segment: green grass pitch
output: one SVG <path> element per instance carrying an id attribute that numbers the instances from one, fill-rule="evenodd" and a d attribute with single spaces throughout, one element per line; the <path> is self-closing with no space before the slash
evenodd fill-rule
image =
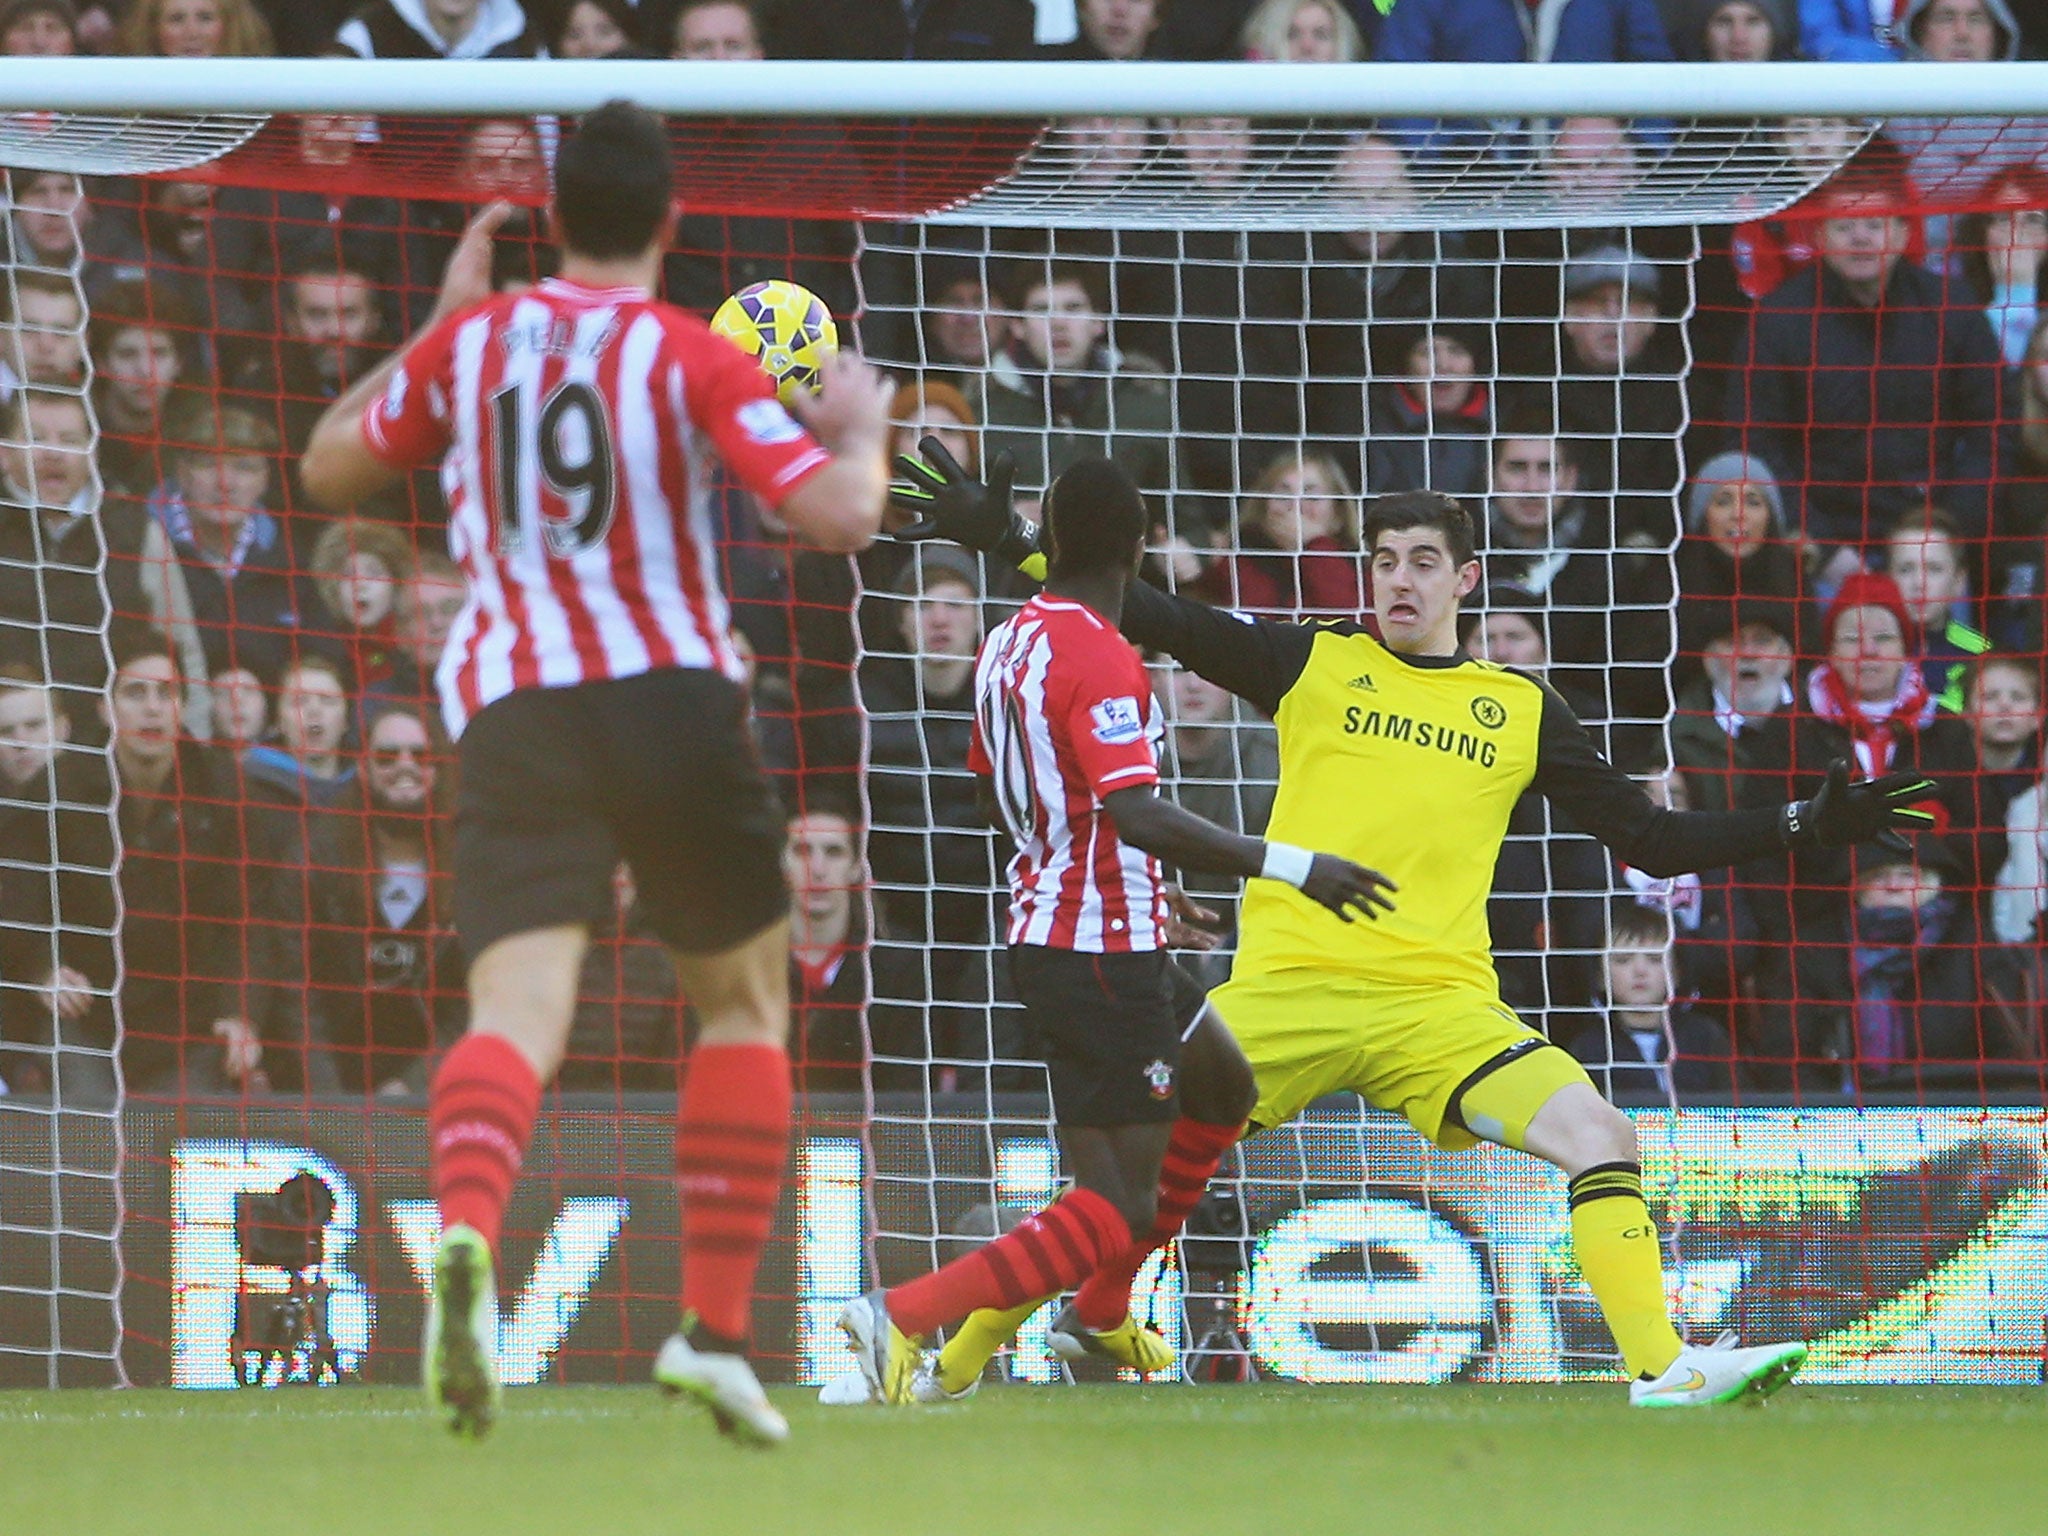
<path id="1" fill-rule="evenodd" d="M 0 1394 L 0 1531 L 40 1536 L 228 1536 L 267 1530 L 386 1536 L 710 1536 L 1120 1535 L 1166 1531 L 1277 1536 L 1395 1532 L 1597 1536 L 1606 1532 L 2008 1536 L 2048 1531 L 2048 1389 L 1791 1389 L 1769 1404 L 1684 1413 L 1632 1413 L 1617 1386 L 1361 1388 L 1224 1387 L 987 1388 L 970 1403 L 925 1410 L 822 1409 L 809 1392 L 779 1391 L 794 1434 L 779 1452 L 749 1452 L 720 1441 L 700 1414 L 639 1388 L 541 1388 L 512 1392 L 498 1430 L 481 1445 L 452 1440 L 406 1391 L 367 1388 L 202 1394 L 77 1392 Z"/>

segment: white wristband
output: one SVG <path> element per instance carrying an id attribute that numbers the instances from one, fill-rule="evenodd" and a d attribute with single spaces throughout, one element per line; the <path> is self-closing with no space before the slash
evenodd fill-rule
<path id="1" fill-rule="evenodd" d="M 1310 873 L 1315 855 L 1307 849 L 1275 841 L 1267 841 L 1265 845 L 1265 854 L 1261 874 L 1265 878 L 1284 882 L 1298 889 L 1303 887 Z"/>

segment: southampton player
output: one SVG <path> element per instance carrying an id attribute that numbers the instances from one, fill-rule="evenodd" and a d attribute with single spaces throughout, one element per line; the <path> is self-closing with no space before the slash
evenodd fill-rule
<path id="1" fill-rule="evenodd" d="M 1303 926 L 1331 945 L 1355 914 L 1374 919 L 1390 907 L 1384 877 L 1341 859 L 1226 831 L 1158 797 L 1156 747 L 1164 727 L 1140 657 L 1116 629 L 1144 552 L 1147 510 L 1130 476 L 1108 459 L 1086 458 L 1064 470 L 1046 497 L 1051 566 L 1044 591 L 986 638 L 975 667 L 976 714 L 969 760 L 1014 842 L 1008 932 L 1012 979 L 1046 1059 L 1068 1192 L 1014 1230 L 932 1274 L 851 1302 L 841 1319 L 874 1397 L 896 1404 L 914 1400 L 923 1338 L 983 1308 L 998 1315 L 1065 1290 L 1151 1246 L 1162 1211 L 1178 1231 L 1251 1107 L 1252 1073 L 1195 982 L 1168 956 L 1168 905 L 1159 860 L 1287 888 L 1303 904 Z M 1063 1318 L 1067 1337 L 1156 1370 L 1172 1360 L 1162 1341 L 1129 1319 L 1126 1286 L 1104 1339 Z M 1200 1092 L 1180 1088 L 1183 1065 Z"/>
<path id="2" fill-rule="evenodd" d="M 682 1329 L 658 1353 L 655 1380 L 705 1402 L 725 1431 L 768 1444 L 787 1435 L 744 1356 L 753 1278 L 780 1188 L 789 1124 L 787 893 L 781 872 L 782 820 L 754 750 L 704 493 L 712 453 L 805 541 L 836 552 L 862 549 L 878 529 L 886 488 L 886 383 L 853 357 L 831 362 L 799 425 L 752 360 L 694 319 L 651 298 L 674 226 L 670 145 L 659 119 L 620 101 L 591 113 L 558 152 L 550 220 L 563 252 L 560 275 L 521 295 L 489 296 L 490 235 L 509 210 L 498 204 L 470 224 L 452 260 L 433 322 L 398 356 L 339 399 L 317 427 L 302 466 L 307 489 L 328 506 L 348 507 L 417 466 L 439 462 L 452 550 L 467 571 L 470 592 L 436 674 L 449 731 L 460 743 L 455 916 L 469 960 L 470 1029 L 436 1071 L 429 1106 L 433 1186 L 442 1216 L 422 1366 L 429 1396 L 458 1432 L 482 1434 L 497 1413 L 495 1261 L 502 1222 L 539 1105 L 564 1050 L 589 929 L 612 914 L 614 868 L 627 861 L 652 929 L 669 944 L 702 1026 L 678 1109 L 676 1161 L 683 1211 Z"/>
<path id="3" fill-rule="evenodd" d="M 1684 1408 L 1777 1389 L 1804 1363 L 1804 1344 L 1687 1346 L 1668 1318 L 1659 1238 L 1647 1212 L 1632 1122 L 1603 1100 L 1580 1065 L 1502 1004 L 1491 958 L 1485 905 L 1512 805 L 1533 786 L 1634 867 L 1662 876 L 1769 856 L 1803 844 L 1844 845 L 1927 825 L 1928 783 L 1903 774 L 1852 785 L 1839 762 L 1813 800 L 1749 812 L 1679 813 L 1655 809 L 1642 788 L 1603 759 L 1567 705 L 1543 682 L 1466 656 L 1455 641 L 1458 607 L 1480 579 L 1469 515 L 1453 497 L 1419 490 L 1378 497 L 1364 521 L 1379 639 L 1354 622 L 1274 624 L 1134 586 L 1120 617 L 1127 638 L 1171 656 L 1274 717 L 1282 755 L 1269 835 L 1361 856 L 1368 851 L 1401 887 L 1400 907 L 1379 923 L 1333 929 L 1293 893 L 1265 883 L 1247 890 L 1233 975 L 1213 998 L 1251 1062 L 1259 1085 L 1251 1130 L 1285 1123 L 1323 1094 L 1350 1089 L 1446 1148 L 1488 1140 L 1541 1156 L 1567 1174 L 1574 1253 L 1624 1356 L 1636 1405 Z M 977 486 L 928 438 L 904 499 L 928 514 L 911 536 L 951 536 L 1029 566 L 1033 533 L 1008 507 L 1007 489 Z M 1101 1308 L 1100 1291 L 1126 1292 L 1135 1268 L 1102 1268 L 1077 1299 Z M 980 1370 L 964 1344 L 939 1366 L 950 1381 Z"/>

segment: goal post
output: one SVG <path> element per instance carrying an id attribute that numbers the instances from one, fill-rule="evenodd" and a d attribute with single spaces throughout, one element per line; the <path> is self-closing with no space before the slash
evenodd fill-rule
<path id="1" fill-rule="evenodd" d="M 533 210 L 575 114 L 622 95 L 669 115 L 684 219 L 664 292 L 694 310 L 769 276 L 810 285 L 898 382 L 904 444 L 935 430 L 969 463 L 1013 453 L 1027 507 L 1074 454 L 1106 450 L 1134 471 L 1154 513 L 1149 575 L 1178 593 L 1276 618 L 1356 616 L 1367 598 L 1356 527 L 1368 496 L 1427 483 L 1467 500 L 1487 549 L 1472 648 L 1548 676 L 1631 774 L 1705 809 L 1809 782 L 1811 739 L 1876 753 L 1891 713 L 1812 690 L 1853 548 L 1898 591 L 1858 605 L 1921 633 L 1959 575 L 1919 695 L 1947 826 L 1911 884 L 1849 866 L 1663 880 L 1626 868 L 1530 798 L 1516 813 L 1489 910 L 1505 995 L 1635 1113 L 1684 1325 L 1814 1337 L 1831 1380 L 2039 1380 L 2048 1310 L 2040 963 L 2039 721 L 1983 745 L 1985 655 L 2039 706 L 2048 387 L 2030 375 L 2012 265 L 2047 188 L 2048 65 L 1411 66 L 0 60 L 8 426 L 0 435 L 0 582 L 28 600 L 0 628 L 0 1383 L 409 1378 L 435 1217 L 425 1178 L 425 1072 L 463 1019 L 444 888 L 450 765 L 426 681 L 458 592 L 430 482 L 339 519 L 297 495 L 291 464 L 322 404 L 422 318 L 466 206 L 500 196 Z M 791 809 L 800 1113 L 756 1330 L 775 1375 L 815 1383 L 843 1368 L 836 1307 L 985 1239 L 1060 1187 L 1043 1078 L 1004 977 L 1000 847 L 965 772 L 965 659 L 1029 584 L 978 559 L 884 542 L 855 563 L 794 550 L 768 512 L 721 485 L 712 500 L 765 755 Z M 1444 1154 L 1348 1097 L 1243 1144 L 1185 1242 L 1142 1277 L 1137 1308 L 1185 1349 L 1189 1379 L 1544 1380 L 1611 1375 L 1613 1350 L 1572 1264 L 1557 1181 L 1518 1153 Z M 508 1381 L 636 1379 L 671 1326 L 680 1234 L 668 1140 L 685 1002 L 622 883 L 507 1231 L 503 1353 Z M 1202 814 L 1256 833 L 1276 790 L 1272 724 L 1160 661 L 1167 791 Z M 1902 309 L 1935 358 L 1834 351 L 1860 313 L 1818 276 L 1830 220 L 1877 221 L 1875 259 L 1927 275 Z M 333 1197 L 303 1295 L 262 1232 L 295 1230 L 278 1193 L 305 1172 Z M 110 746 L 170 695 L 193 742 L 168 780 Z M 497 281 L 528 284 L 551 270 L 537 219 L 523 211 L 498 246 Z M 1846 379 L 1892 413 L 1851 452 L 1823 385 Z M 1623 1006 L 1615 954 L 1662 954 L 1669 996 Z M 1001 1367 L 1011 1380 L 1060 1378 L 1039 1316 Z M 68 1060 L 122 1074 L 119 1095 L 63 1090 Z M 58 533 L 97 519 L 92 559 L 51 553 Z M 120 674 L 115 671 L 152 626 L 170 650 Z M 224 1070 L 245 1027 L 261 1050 L 253 1072 Z M 1192 878 L 1189 889 L 1230 918 L 1236 892 Z"/>
<path id="2" fill-rule="evenodd" d="M 1647 225 L 1773 211 L 1809 189 L 1756 126 L 1796 105 L 1801 116 L 1994 119 L 2040 112 L 2048 98 L 2048 64 L 1938 65 L 1563 64 L 1540 66 L 868 62 L 853 70 L 828 62 L 378 61 L 374 69 L 334 60 L 0 59 L 0 146 L 13 166 L 151 173 L 194 168 L 245 147 L 249 173 L 274 182 L 283 165 L 251 140 L 268 116 L 333 113 L 423 117 L 574 114 L 619 94 L 694 123 L 777 122 L 789 133 L 778 170 L 804 181 L 811 211 L 875 217 L 936 212 L 959 197 L 962 177 L 1004 180 L 1001 151 L 1022 149 L 1013 131 L 976 135 L 964 123 L 1047 123 L 1066 118 L 1244 116 L 1272 124 L 1283 172 L 1242 207 L 1184 202 L 1178 215 L 1231 228 L 1264 219 L 1308 228 L 1355 216 L 1328 192 L 1329 172 L 1295 131 L 1303 120 L 1345 123 L 1453 120 L 1475 125 L 1455 133 L 1431 216 L 1491 224 L 1616 217 Z M 1588 204 L 1568 186 L 1528 186 L 1529 158 L 1498 125 L 1519 119 L 1549 122 L 1576 116 L 1609 116 L 1688 125 L 1663 139 L 1624 206 Z M 856 164 L 894 155 L 895 178 L 839 177 L 841 188 L 810 184 L 801 167 L 830 143 L 793 125 L 828 118 Z M 699 168 L 685 159 L 681 195 L 691 205 L 756 209 L 776 203 L 762 176 L 692 185 Z M 1076 220 L 1052 195 L 1018 203 L 1012 198 L 958 216 Z M 942 142 L 928 131 L 943 123 L 949 154 L 919 152 Z"/>
<path id="3" fill-rule="evenodd" d="M 1298 116 L 1617 116 L 1732 118 L 1784 115 L 1988 117 L 2038 114 L 2048 96 L 2048 66 L 2035 62 L 1984 64 L 1828 64 L 1556 63 L 1542 65 L 1012 62 L 822 61 L 472 61 L 239 59 L 42 58 L 0 60 L 0 108 L 29 112 L 183 115 L 354 112 L 445 115 L 580 113 L 621 95 L 665 114 L 685 117 L 1018 118 L 1239 115 L 1276 119 Z"/>

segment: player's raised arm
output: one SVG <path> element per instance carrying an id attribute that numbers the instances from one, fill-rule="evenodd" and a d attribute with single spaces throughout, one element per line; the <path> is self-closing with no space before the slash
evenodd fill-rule
<path id="1" fill-rule="evenodd" d="M 894 388 L 886 376 L 858 357 L 840 352 L 822 363 L 817 394 L 799 398 L 794 409 L 799 419 L 831 456 L 829 464 L 800 483 L 782 502 L 778 511 L 794 533 L 808 545 L 835 553 L 854 553 L 867 548 L 880 530 L 888 495 L 889 402 Z"/>
<path id="2" fill-rule="evenodd" d="M 491 296 L 490 265 L 493 236 L 511 213 L 511 204 L 493 201 L 470 219 L 447 265 L 435 305 L 425 325 L 408 342 L 333 401 L 316 424 L 301 462 L 301 481 L 311 498 L 334 511 L 345 511 L 402 478 L 408 465 L 430 462 L 445 448 L 447 425 L 425 385 L 392 394 L 392 379 L 403 369 L 424 375 L 423 356 L 445 320 Z M 372 419 L 368 407 L 382 396 L 389 404 Z"/>
<path id="3" fill-rule="evenodd" d="M 1381 910 L 1393 911 L 1394 883 L 1379 872 L 1332 855 L 1234 833 L 1159 797 L 1152 786 L 1135 786 L 1105 795 L 1103 802 L 1120 839 L 1179 869 L 1249 878 L 1275 879 L 1293 886 L 1348 923 L 1357 915 L 1376 920 Z"/>
<path id="4" fill-rule="evenodd" d="M 1127 593 L 1119 628 L 1135 644 L 1167 655 L 1271 715 L 1306 667 L 1318 625 L 1276 622 L 1234 614 L 1135 582 Z M 909 542 L 940 537 L 1005 561 L 1034 579 L 1044 580 L 1047 565 L 1039 544 L 1039 530 L 1014 510 L 1011 488 L 1014 465 L 1008 453 L 997 456 L 986 483 L 975 480 L 935 437 L 920 442 L 920 458 L 898 457 L 900 478 L 890 489 L 891 502 L 917 519 L 896 536 Z"/>
<path id="5" fill-rule="evenodd" d="M 1840 847 L 1867 841 L 1898 841 L 1898 834 L 1931 827 L 1934 817 L 1919 804 L 1933 797 L 1935 785 L 1917 774 L 1892 774 L 1851 784 L 1847 761 L 1836 761 L 1817 795 L 1781 806 L 1734 812 L 1674 811 L 1655 806 L 1641 786 L 1604 758 L 1567 704 L 1545 684 L 1535 786 L 1628 864 L 1656 878 L 1746 862 L 1802 846 Z"/>

